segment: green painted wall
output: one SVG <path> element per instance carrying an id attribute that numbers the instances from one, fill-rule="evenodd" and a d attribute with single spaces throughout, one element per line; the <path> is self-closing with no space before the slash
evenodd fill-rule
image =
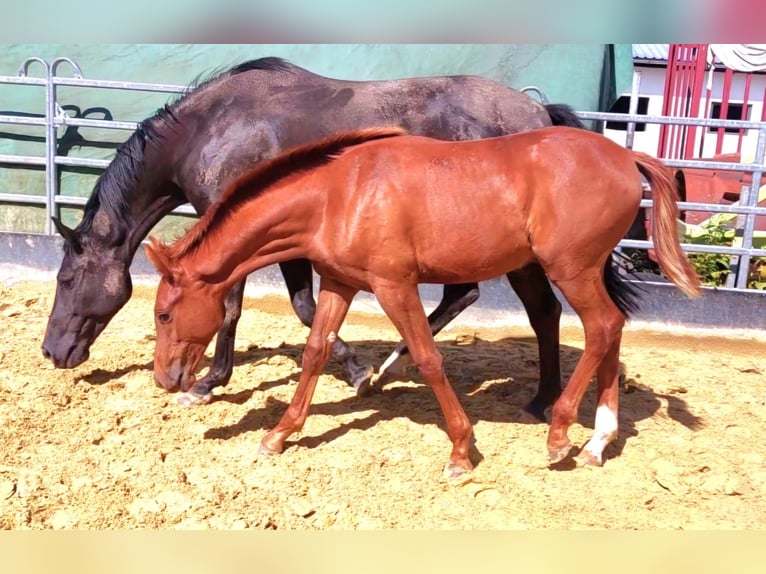
<path id="1" fill-rule="evenodd" d="M 57 57 L 68 57 L 79 64 L 86 78 L 93 79 L 163 83 L 187 85 L 199 76 L 250 59 L 267 56 L 279 56 L 322 75 L 356 80 L 475 73 L 517 88 L 534 85 L 544 90 L 552 102 L 566 103 L 578 110 L 598 110 L 605 50 L 603 44 L 546 45 L 434 44 L 223 45 L 171 44 L 149 45 L 15 44 L 0 46 L 0 75 L 15 75 L 25 59 L 35 56 L 50 61 Z M 58 103 L 72 114 L 93 119 L 140 121 L 171 99 L 173 95 L 112 90 L 58 87 Z M 76 157 L 111 158 L 115 147 L 130 135 L 127 131 L 81 128 L 58 133 L 65 154 Z M 42 128 L 0 124 L 0 154 L 44 155 L 44 144 Z M 0 113 L 44 114 L 44 88 L 0 84 Z M 45 185 L 43 170 L 0 165 L 0 192 L 44 195 Z M 41 208 L 0 205 L 0 231 L 43 232 L 44 212 Z M 89 196 L 97 174 L 63 168 L 60 183 L 61 194 Z M 616 45 L 616 94 L 630 87 L 632 69 L 629 45 Z M 64 211 L 65 222 L 73 226 L 80 219 L 79 209 Z M 31 64 L 29 75 L 41 77 L 44 73 L 40 64 Z M 71 75 L 69 66 L 61 64 L 57 75 Z"/>

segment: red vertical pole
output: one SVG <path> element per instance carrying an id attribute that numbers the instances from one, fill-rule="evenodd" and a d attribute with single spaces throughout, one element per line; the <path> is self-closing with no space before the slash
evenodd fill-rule
<path id="1" fill-rule="evenodd" d="M 687 69 L 686 65 L 688 49 L 688 45 L 680 45 L 680 57 L 678 61 L 678 69 L 676 91 L 674 102 L 674 111 L 673 115 L 677 117 L 683 117 L 684 113 L 684 106 L 686 99 Z M 680 126 L 674 125 L 672 129 L 672 148 L 670 157 L 676 160 L 679 156 L 679 148 L 683 133 L 684 126 Z"/>
<path id="2" fill-rule="evenodd" d="M 700 105 L 704 83 L 707 52 L 707 45 L 703 44 L 696 44 L 694 51 L 694 56 L 692 74 L 692 82 L 690 104 L 688 112 L 688 117 L 699 117 Z M 698 126 L 688 126 L 687 133 L 687 137 L 683 154 L 683 159 L 691 159 L 694 154 L 694 147 Z"/>
<path id="3" fill-rule="evenodd" d="M 741 120 L 747 120 L 747 112 L 749 100 L 749 96 L 751 85 L 752 73 L 745 73 L 745 82 L 742 106 L 740 117 Z M 740 129 L 738 132 L 737 155 L 741 155 L 742 145 L 744 135 L 747 130 Z"/>
<path id="4" fill-rule="evenodd" d="M 728 109 L 733 73 L 733 69 L 727 68 L 725 72 L 719 117 L 722 119 L 726 119 L 728 114 Z M 717 133 L 716 149 L 715 153 L 720 154 L 721 152 L 725 133 L 723 128 L 718 128 Z"/>
<path id="5" fill-rule="evenodd" d="M 684 89 L 686 77 L 685 62 L 687 49 L 686 45 L 677 45 L 676 58 L 674 69 L 675 78 L 674 85 L 671 110 L 671 115 L 676 117 L 683 116 Z M 670 137 L 667 149 L 667 157 L 673 159 L 678 158 L 678 143 L 681 136 L 680 132 L 681 126 L 671 125 L 670 130 Z"/>
<path id="6" fill-rule="evenodd" d="M 668 60 L 667 64 L 665 80 L 663 90 L 663 96 L 662 115 L 666 116 L 671 115 L 670 112 L 672 101 L 673 86 L 675 81 L 675 68 L 676 56 L 678 44 L 669 44 Z M 661 158 L 667 158 L 669 124 L 660 124 L 660 130 L 658 144 L 657 156 Z"/>
<path id="7" fill-rule="evenodd" d="M 706 88 L 705 93 L 706 98 L 705 109 L 703 117 L 706 119 L 708 119 L 710 115 L 712 92 L 712 88 Z M 704 157 L 704 146 L 706 138 L 708 128 L 702 126 L 702 129 L 698 157 Z"/>
<path id="8" fill-rule="evenodd" d="M 761 100 L 762 104 L 762 108 L 761 117 L 760 121 L 766 121 L 766 88 L 765 86 L 763 95 Z"/>

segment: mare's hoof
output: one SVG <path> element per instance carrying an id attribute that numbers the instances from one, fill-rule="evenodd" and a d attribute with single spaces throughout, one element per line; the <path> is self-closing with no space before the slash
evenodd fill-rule
<path id="1" fill-rule="evenodd" d="M 574 459 L 579 466 L 590 466 L 599 467 L 603 466 L 603 462 L 600 456 L 597 456 L 585 449 L 583 449 Z"/>
<path id="2" fill-rule="evenodd" d="M 374 373 L 374 369 L 372 366 L 368 366 L 363 372 L 363 373 L 354 378 L 352 382 L 357 397 L 363 397 L 369 394 L 371 388 L 371 384 Z"/>
<path id="3" fill-rule="evenodd" d="M 571 442 L 567 442 L 567 444 L 562 447 L 553 447 L 555 448 L 548 447 L 548 451 L 550 463 L 553 464 L 557 463 L 565 459 L 571 450 L 572 446 Z"/>
<path id="4" fill-rule="evenodd" d="M 535 400 L 533 399 L 524 407 L 524 411 L 525 411 L 532 416 L 537 420 L 544 423 L 547 422 L 545 415 L 545 411 L 548 405 L 543 405 Z"/>
<path id="5" fill-rule="evenodd" d="M 400 355 L 396 350 L 388 357 L 380 367 L 378 376 L 376 382 L 376 386 L 383 386 L 391 382 L 407 380 L 408 376 L 407 371 L 408 366 L 413 364 L 412 358 L 408 352 Z"/>
<path id="6" fill-rule="evenodd" d="M 472 471 L 472 467 L 467 468 L 458 464 L 450 462 L 446 465 L 443 473 L 445 478 L 449 480 L 454 480 L 459 479 L 463 477 L 468 473 Z"/>
<path id="7" fill-rule="evenodd" d="M 177 399 L 177 402 L 179 405 L 187 407 L 198 406 L 210 403 L 212 399 L 212 393 L 208 393 L 202 396 L 194 394 L 190 392 L 186 392 L 180 394 Z"/>

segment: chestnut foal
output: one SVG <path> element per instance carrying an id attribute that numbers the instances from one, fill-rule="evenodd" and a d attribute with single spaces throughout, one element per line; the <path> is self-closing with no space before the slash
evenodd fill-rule
<path id="1" fill-rule="evenodd" d="M 466 142 L 446 142 L 404 134 L 398 127 L 347 132 L 287 152 L 241 176 L 182 238 L 168 247 L 152 238 L 145 251 L 162 275 L 155 305 L 157 336 L 154 378 L 164 386 L 190 387 L 200 358 L 224 319 L 224 300 L 230 288 L 258 268 L 296 258 L 308 258 L 321 278 L 316 316 L 303 354 L 302 371 L 296 392 L 280 423 L 262 439 L 261 452 L 281 453 L 286 439 L 304 424 L 317 381 L 353 298 L 360 289 L 372 291 L 410 349 L 414 361 L 442 407 L 452 448 L 445 473 L 453 478 L 473 468 L 468 453 L 472 427 L 447 378 L 418 293 L 418 283 L 460 283 L 486 280 L 537 262 L 580 317 L 585 331 L 585 349 L 561 397 L 554 404 L 547 445 L 552 462 L 565 458 L 572 447 L 567 435 L 590 379 L 597 373 L 598 403 L 594 434 L 579 456 L 583 463 L 601 465 L 604 447 L 617 436 L 618 367 L 621 332 L 625 321 L 603 276 L 613 250 L 633 222 L 642 196 L 641 173 L 650 181 L 655 204 L 652 221 L 656 255 L 666 276 L 691 297 L 699 293 L 699 281 L 680 247 L 676 232 L 677 198 L 674 175 L 656 159 L 623 148 L 598 134 L 566 127 L 550 127 L 514 135 Z"/>

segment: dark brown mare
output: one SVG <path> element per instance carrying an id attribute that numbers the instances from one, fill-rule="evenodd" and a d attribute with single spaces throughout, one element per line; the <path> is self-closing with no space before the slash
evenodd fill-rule
<path id="1" fill-rule="evenodd" d="M 155 378 L 164 386 L 189 386 L 203 351 L 225 318 L 224 300 L 230 288 L 256 269 L 288 259 L 307 258 L 321 277 L 317 311 L 303 355 L 301 376 L 294 397 L 279 424 L 262 439 L 262 452 L 280 453 L 287 438 L 304 424 L 319 373 L 328 359 L 352 299 L 359 290 L 372 291 L 406 343 L 423 378 L 431 386 L 442 409 L 453 446 L 446 472 L 452 477 L 472 468 L 468 453 L 472 427 L 448 380 L 418 294 L 418 283 L 460 283 L 485 280 L 537 262 L 581 318 L 585 333 L 585 350 L 554 408 L 547 443 L 551 461 L 562 460 L 572 448 L 567 435 L 590 379 L 597 372 L 598 402 L 594 434 L 579 457 L 584 463 L 601 464 L 603 449 L 617 434 L 619 348 L 624 317 L 614 300 L 613 286 L 605 280 L 605 269 L 612 265 L 611 253 L 632 223 L 642 197 L 641 173 L 650 181 L 654 198 L 653 235 L 659 263 L 667 276 L 689 295 L 699 294 L 699 283 L 680 246 L 676 232 L 677 205 L 674 175 L 656 159 L 624 149 L 599 134 L 565 127 L 550 127 L 514 135 L 467 142 L 446 142 L 415 136 L 398 136 L 399 129 L 358 130 L 290 151 L 242 176 L 184 237 L 168 248 L 152 238 L 145 251 L 162 275 L 156 298 Z"/>
<path id="2" fill-rule="evenodd" d="M 141 241 L 162 217 L 188 200 L 200 215 L 245 171 L 288 148 L 314 141 L 340 131 L 383 125 L 399 125 L 411 132 L 446 140 L 478 139 L 556 124 L 582 126 L 570 109 L 560 105 L 544 106 L 520 92 L 480 77 L 458 76 L 363 82 L 342 81 L 321 77 L 274 57 L 244 63 L 205 81 L 143 123 L 121 148 L 97 183 L 78 226 L 72 231 L 57 221 L 57 228 L 66 241 L 52 310 L 43 343 L 43 353 L 59 368 L 72 368 L 87 360 L 90 346 L 131 295 L 130 263 Z M 508 274 L 508 280 L 524 304 L 538 338 L 540 353 L 540 386 L 528 409 L 539 417 L 560 393 L 559 348 L 559 322 L 560 306 L 540 267 L 533 264 Z M 192 402 L 207 402 L 214 387 L 226 384 L 232 375 L 236 326 L 241 313 L 244 282 L 238 282 L 227 297 L 224 322 L 218 334 L 213 362 L 207 374 L 191 388 Z M 279 263 L 294 309 L 302 322 L 311 326 L 315 311 L 311 266 L 307 260 L 300 258 Z M 443 300 L 429 318 L 435 333 L 479 297 L 477 284 L 445 286 Z M 372 376 L 372 368 L 358 364 L 354 351 L 339 338 L 333 348 L 334 356 L 344 362 L 350 381 L 363 392 Z"/>

